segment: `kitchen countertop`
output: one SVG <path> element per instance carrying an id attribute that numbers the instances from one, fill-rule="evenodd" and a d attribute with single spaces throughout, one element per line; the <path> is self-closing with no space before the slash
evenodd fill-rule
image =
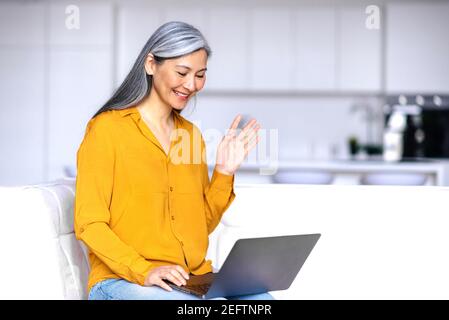
<path id="1" fill-rule="evenodd" d="M 449 185 L 449 159 L 407 159 L 397 162 L 387 162 L 379 158 L 374 157 L 366 159 L 341 159 L 319 160 L 280 160 L 277 164 L 274 162 L 268 163 L 243 163 L 239 169 L 239 173 L 246 174 L 272 175 L 277 172 L 294 171 L 298 170 L 311 172 L 324 171 L 336 174 L 358 174 L 380 172 L 403 173 L 421 173 L 433 176 L 437 185 Z"/>
<path id="2" fill-rule="evenodd" d="M 277 168 L 280 170 L 301 169 L 320 169 L 344 171 L 364 170 L 363 171 L 377 170 L 412 171 L 416 172 L 425 171 L 434 171 L 440 168 L 446 168 L 449 164 L 449 160 L 425 159 L 412 159 L 396 162 L 387 162 L 377 158 L 373 158 L 371 159 L 356 160 L 348 159 L 318 160 L 282 160 L 277 163 Z M 242 170 L 258 170 L 261 168 L 267 168 L 276 166 L 275 162 L 261 164 L 255 163 L 245 163 L 239 168 Z"/>

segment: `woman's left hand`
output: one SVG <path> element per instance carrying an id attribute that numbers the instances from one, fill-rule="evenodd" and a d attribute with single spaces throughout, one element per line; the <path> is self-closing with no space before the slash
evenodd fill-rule
<path id="1" fill-rule="evenodd" d="M 227 133 L 223 138 L 218 147 L 217 152 L 216 170 L 221 173 L 228 175 L 233 175 L 247 156 L 250 151 L 256 146 L 259 141 L 259 137 L 256 132 L 260 129 L 260 126 L 255 119 L 250 120 L 237 136 L 237 131 L 238 125 L 241 119 L 241 115 L 238 115 L 234 120 Z"/>

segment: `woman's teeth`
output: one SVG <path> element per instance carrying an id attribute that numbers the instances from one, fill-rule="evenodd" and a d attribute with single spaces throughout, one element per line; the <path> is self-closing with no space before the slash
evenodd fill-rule
<path id="1" fill-rule="evenodd" d="M 175 94 L 182 97 L 187 97 L 188 95 L 178 92 L 174 90 Z"/>

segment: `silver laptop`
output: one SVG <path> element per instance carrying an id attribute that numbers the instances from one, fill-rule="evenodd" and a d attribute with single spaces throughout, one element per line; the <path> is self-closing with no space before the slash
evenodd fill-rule
<path id="1" fill-rule="evenodd" d="M 263 293 L 271 291 L 282 290 L 289 288 L 317 242 L 322 234 L 306 234 L 304 235 L 295 235 L 271 237 L 240 239 L 236 241 L 221 269 L 216 273 L 209 273 L 202 275 L 190 275 L 185 286 L 178 286 L 167 280 L 167 284 L 176 290 L 192 294 L 205 299 Z"/>

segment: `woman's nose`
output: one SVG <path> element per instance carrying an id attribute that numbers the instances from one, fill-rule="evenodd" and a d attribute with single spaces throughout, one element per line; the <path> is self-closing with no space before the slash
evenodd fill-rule
<path id="1" fill-rule="evenodd" d="M 184 87 L 190 91 L 191 92 L 196 91 L 195 79 L 194 78 L 190 78 L 185 84 L 184 82 Z"/>

